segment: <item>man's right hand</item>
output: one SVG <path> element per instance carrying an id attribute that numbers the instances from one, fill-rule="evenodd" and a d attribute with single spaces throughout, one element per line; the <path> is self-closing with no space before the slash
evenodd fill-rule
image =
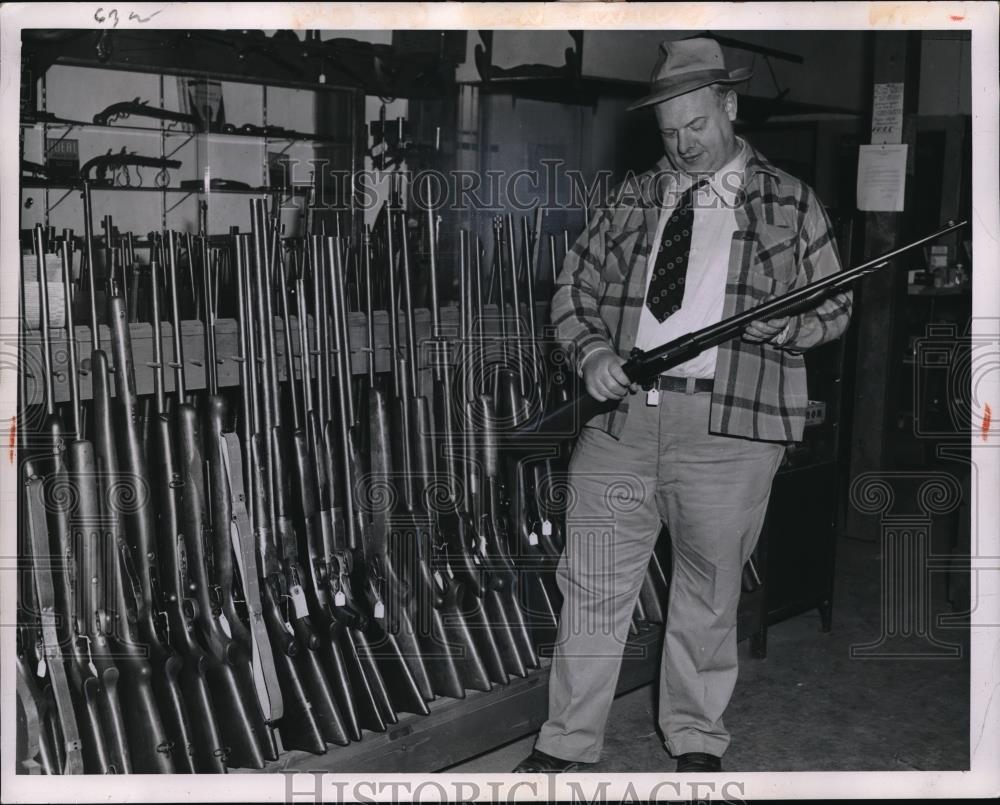
<path id="1" fill-rule="evenodd" d="M 583 363 L 583 377 L 586 390 L 592 397 L 601 402 L 613 399 L 622 399 L 629 391 L 638 391 L 638 385 L 630 382 L 622 367 L 626 361 L 613 352 L 607 349 L 591 356 Z"/>

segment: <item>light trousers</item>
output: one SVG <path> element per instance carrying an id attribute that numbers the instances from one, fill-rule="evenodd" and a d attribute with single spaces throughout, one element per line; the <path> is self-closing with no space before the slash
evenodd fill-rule
<path id="1" fill-rule="evenodd" d="M 673 559 L 660 673 L 658 721 L 669 753 L 705 752 L 722 757 L 731 739 L 722 719 L 737 680 L 737 610 L 741 592 L 742 568 L 756 545 L 766 512 L 772 482 L 785 451 L 785 445 L 708 434 L 710 393 L 660 392 L 658 406 L 646 406 L 644 392 L 639 392 L 630 403 L 629 415 L 620 440 L 596 428 L 584 427 L 571 457 L 566 546 L 555 575 L 564 597 L 549 681 L 549 713 L 536 741 L 536 748 L 561 759 L 589 762 L 598 761 L 632 615 L 654 546 L 664 522 L 670 531 Z"/>

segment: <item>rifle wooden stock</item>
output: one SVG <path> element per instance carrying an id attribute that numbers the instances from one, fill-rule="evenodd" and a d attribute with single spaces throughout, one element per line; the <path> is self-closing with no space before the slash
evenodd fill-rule
<path id="1" fill-rule="evenodd" d="M 113 602 L 98 620 L 100 624 L 91 636 L 91 651 L 100 680 L 103 707 L 102 718 L 114 769 L 122 774 L 135 771 L 130 747 L 135 747 L 143 772 L 170 762 L 169 745 L 154 696 L 151 681 L 152 671 L 137 616 L 144 610 L 141 592 L 135 587 L 136 574 L 132 553 L 124 535 L 119 502 L 112 493 L 125 491 L 123 500 L 128 500 L 130 491 L 141 496 L 146 490 L 136 489 L 135 478 L 122 480 L 117 451 L 117 439 L 111 404 L 111 372 L 106 354 L 100 347 L 96 318 L 92 323 L 94 338 L 91 365 L 93 396 L 92 412 L 96 461 L 83 469 L 78 481 L 83 488 L 79 492 L 80 503 L 93 498 L 93 508 L 81 514 L 84 523 L 104 522 L 107 531 L 101 533 L 105 563 L 99 574 L 110 574 Z M 150 719 L 150 730 L 133 720 L 131 733 L 127 729 L 123 715 L 126 708 Z M 95 289 L 91 270 L 92 310 L 96 310 Z"/>
<path id="2" fill-rule="evenodd" d="M 118 686 L 120 672 L 115 662 L 117 656 L 116 641 L 108 635 L 112 602 L 108 601 L 107 582 L 115 586 L 118 558 L 115 549 L 114 535 L 101 508 L 96 454 L 90 442 L 76 441 L 70 447 L 71 477 L 75 482 L 76 506 L 73 523 L 74 541 L 83 544 L 83 561 L 81 577 L 93 580 L 91 585 L 92 599 L 83 614 L 88 630 L 74 657 L 74 664 L 89 722 L 93 726 L 90 737 L 94 740 L 95 760 L 101 773 L 130 773 L 131 763 Z"/>
<path id="3" fill-rule="evenodd" d="M 498 451 L 494 428 L 496 414 L 492 399 L 484 395 L 477 399 L 476 419 L 480 424 L 480 442 L 483 465 L 483 495 L 484 509 L 479 519 L 478 528 L 482 551 L 487 569 L 487 610 L 497 630 L 497 638 L 508 672 L 524 678 L 527 674 L 527 668 L 537 666 L 537 661 L 516 596 L 515 588 L 517 575 L 507 549 L 509 534 L 508 522 L 501 509 L 499 484 Z"/>
<path id="4" fill-rule="evenodd" d="M 77 604 L 75 599 L 74 550 L 69 518 L 70 512 L 65 500 L 57 498 L 48 511 L 33 491 L 43 482 L 35 478 L 35 469 L 42 469 L 54 487 L 66 490 L 67 476 L 65 449 L 70 436 L 75 440 L 79 424 L 75 395 L 71 396 L 75 432 L 67 435 L 62 418 L 54 406 L 48 287 L 44 272 L 44 250 L 41 226 L 36 226 L 34 241 L 39 283 L 40 328 L 43 346 L 43 386 L 46 410 L 44 425 L 46 454 L 41 462 L 26 462 L 24 469 L 28 533 L 33 556 L 34 585 L 24 584 L 23 597 L 37 599 L 21 614 L 38 620 L 31 625 L 32 645 L 25 648 L 25 655 L 38 644 L 48 657 L 49 674 L 46 678 L 44 695 L 32 672 L 26 678 L 32 699 L 39 708 L 39 748 L 42 765 L 53 773 L 82 773 L 84 769 L 73 699 L 60 647 L 70 646 L 75 637 Z M 64 291 L 68 286 L 68 249 L 64 241 L 62 252 Z M 64 563 L 56 564 L 55 578 L 47 565 L 51 557 L 60 557 Z M 65 296 L 67 321 L 71 321 L 70 296 Z M 58 738 L 49 734 L 54 729 L 68 737 Z M 26 433 L 20 428 L 22 456 Z M 67 759 L 61 762 L 58 756 L 60 748 Z M 75 356 L 75 344 L 70 343 L 71 356 Z"/>
<path id="5" fill-rule="evenodd" d="M 384 604 L 375 578 L 365 553 L 365 545 L 371 542 L 370 523 L 358 497 L 358 484 L 363 476 L 357 445 L 357 435 L 354 427 L 351 388 L 350 345 L 347 338 L 346 305 L 346 279 L 341 260 L 339 246 L 335 238 L 328 238 L 326 245 L 331 276 L 333 330 L 339 363 L 336 378 L 336 404 L 338 416 L 338 434 L 342 503 L 347 545 L 353 553 L 353 569 L 351 589 L 355 591 L 354 600 L 366 616 L 366 628 L 356 628 L 352 630 L 369 681 L 383 717 L 391 723 L 397 722 L 396 710 L 427 715 L 429 710 L 394 635 L 386 631 L 384 623 Z"/>
<path id="6" fill-rule="evenodd" d="M 310 262 L 317 340 L 316 349 L 310 344 L 306 309 L 305 279 L 300 276 L 296 279 L 303 405 L 305 410 L 305 445 L 296 440 L 296 458 L 300 481 L 302 526 L 309 560 L 311 608 L 317 613 L 329 664 L 346 684 L 335 688 L 348 735 L 352 741 L 361 740 L 363 724 L 376 731 L 384 731 L 385 726 L 374 701 L 370 684 L 364 674 L 349 626 L 361 617 L 360 613 L 348 612 L 343 588 L 350 583 L 342 571 L 344 563 L 338 560 L 333 504 L 336 493 L 334 478 L 333 457 L 327 445 L 333 437 L 332 423 L 322 424 L 324 413 L 329 417 L 328 378 L 321 375 L 329 368 L 328 329 L 320 324 L 320 310 L 325 308 L 325 300 L 321 292 L 322 240 L 315 235 L 307 242 L 308 254 L 302 260 Z M 315 356 L 318 373 L 317 384 L 318 409 L 313 406 L 311 355 Z M 338 590 L 344 596 L 343 607 L 337 607 L 335 601 Z"/>
<path id="7" fill-rule="evenodd" d="M 269 354 L 271 404 L 274 409 L 273 452 L 277 474 L 275 492 L 275 510 L 277 518 L 277 538 L 295 614 L 293 628 L 304 650 L 299 654 L 299 665 L 324 738 L 329 743 L 345 745 L 350 741 L 348 729 L 338 703 L 343 695 L 337 691 L 347 685 L 340 666 L 315 627 L 304 588 L 308 583 L 309 575 L 299 562 L 299 534 L 293 519 L 295 515 L 291 492 L 291 474 L 287 468 L 289 448 L 296 449 L 295 436 L 300 429 L 296 427 L 290 439 L 282 421 L 280 393 L 277 383 L 271 292 L 274 286 L 273 273 L 283 274 L 281 248 L 276 227 L 273 232 L 271 255 L 266 265 L 265 286 L 265 311 L 269 325 L 266 329 Z M 299 416 L 295 387 L 286 296 L 282 294 L 288 382 L 294 418 Z M 283 279 L 278 283 L 284 288 Z"/>
<path id="8" fill-rule="evenodd" d="M 221 743 L 210 748 L 215 767 L 224 766 L 231 760 L 236 765 L 262 768 L 264 762 L 260 746 L 259 717 L 254 711 L 256 705 L 243 699 L 243 692 L 249 679 L 238 672 L 245 669 L 239 650 L 220 620 L 221 608 L 213 595 L 215 580 L 212 566 L 214 539 L 212 521 L 209 511 L 205 472 L 206 463 L 201 415 L 187 400 L 183 349 L 180 334 L 180 290 L 173 233 L 169 233 L 168 254 L 172 313 L 176 399 L 171 412 L 176 461 L 183 484 L 181 499 L 181 516 L 190 586 L 189 601 L 198 637 L 206 650 L 205 669 L 213 707 L 218 716 L 218 727 Z M 213 762 L 207 755 L 204 761 Z"/>
<path id="9" fill-rule="evenodd" d="M 409 373 L 401 372 L 405 387 L 403 393 L 405 404 L 412 416 L 413 462 L 411 469 L 414 482 L 425 493 L 414 494 L 411 509 L 418 517 L 426 514 L 433 526 L 431 550 L 434 578 L 441 586 L 445 602 L 453 603 L 460 617 L 456 621 L 456 629 L 467 650 L 463 671 L 465 684 L 472 689 L 489 689 L 493 683 L 508 684 L 509 678 L 484 603 L 483 570 L 478 553 L 478 537 L 472 517 L 466 509 L 460 509 L 454 496 L 450 493 L 428 501 L 426 491 L 436 479 L 435 455 L 430 407 L 426 398 L 419 394 L 417 379 L 418 350 L 416 340 L 408 245 L 405 217 L 400 215 L 401 273 L 403 302 L 407 334 L 407 352 Z"/>
<path id="10" fill-rule="evenodd" d="M 413 623 L 415 612 L 413 593 L 413 579 L 415 574 L 406 551 L 390 550 L 389 541 L 398 542 L 399 535 L 390 533 L 389 519 L 392 510 L 391 501 L 383 499 L 393 493 L 391 442 L 389 422 L 389 404 L 385 393 L 376 380 L 375 363 L 370 232 L 366 231 L 362 241 L 366 316 L 368 323 L 368 340 L 367 383 L 363 388 L 364 432 L 365 451 L 368 467 L 368 512 L 369 526 L 365 534 L 365 555 L 370 574 L 375 578 L 384 616 L 384 628 L 397 642 L 422 698 L 429 701 L 435 697 L 426 660 Z M 455 687 L 462 688 L 456 680 Z"/>
<path id="11" fill-rule="evenodd" d="M 168 742 L 180 748 L 188 732 L 188 714 L 184 706 L 178 682 L 180 660 L 169 647 L 159 619 L 164 610 L 159 595 L 160 584 L 157 559 L 158 551 L 153 503 L 152 498 L 152 485 L 140 426 L 139 404 L 135 389 L 134 368 L 128 320 L 123 297 L 113 295 L 109 300 L 109 315 L 115 364 L 116 402 L 120 410 L 122 427 L 119 440 L 124 474 L 135 487 L 134 496 L 142 505 L 133 506 L 123 519 L 131 553 L 136 560 L 139 582 L 136 617 L 143 640 L 149 648 L 149 660 L 156 672 L 150 671 L 150 680 L 156 700 L 161 704 L 163 712 L 150 723 L 150 732 L 156 740 L 155 746 Z M 138 770 L 156 770 L 166 774 L 173 768 L 171 764 L 155 762 L 161 757 L 168 761 L 171 755 L 161 750 L 145 760 L 152 765 Z"/>
<path id="12" fill-rule="evenodd" d="M 506 450 L 498 457 L 500 466 L 494 480 L 486 480 L 487 500 L 497 519 L 495 529 L 508 553 L 516 554 L 518 570 L 530 571 L 516 574 L 521 588 L 515 593 L 523 602 L 531 623 L 531 634 L 517 629 L 515 634 L 522 649 L 533 650 L 532 634 L 539 643 L 553 641 L 558 621 L 558 590 L 551 575 L 552 565 L 557 558 L 543 549 L 542 523 L 535 467 L 540 457 L 550 450 Z M 512 423 L 515 427 L 528 419 L 527 381 L 533 389 L 540 386 L 532 291 L 533 273 L 527 218 L 522 220 L 522 247 L 529 304 L 528 308 L 530 345 L 527 373 L 524 354 L 518 354 L 516 379 L 510 368 L 502 367 L 496 372 L 493 404 L 499 421 Z M 510 281 L 513 288 L 515 322 L 520 330 L 519 278 L 514 267 L 514 229 L 511 217 L 507 216 L 510 250 Z M 488 438 L 495 438 L 495 429 L 491 427 L 487 430 Z M 548 557 L 552 559 L 547 569 L 542 565 Z"/>
<path id="13" fill-rule="evenodd" d="M 89 499 L 80 503 L 79 495 L 89 491 L 80 482 L 84 473 L 95 484 L 97 471 L 92 445 L 81 440 L 76 348 L 73 338 L 71 296 L 66 292 L 67 346 L 71 369 L 68 376 L 73 427 L 72 439 L 67 442 L 60 423 L 56 422 L 51 393 L 51 376 L 46 369 L 45 386 L 47 413 L 46 429 L 50 438 L 51 460 L 46 468 L 46 483 L 51 484 L 50 503 L 46 508 L 49 531 L 55 534 L 47 539 L 47 554 L 56 553 L 67 560 L 58 577 L 55 594 L 57 612 L 65 619 L 64 628 L 58 635 L 59 644 L 70 651 L 65 665 L 72 707 L 82 740 L 82 768 L 89 773 L 108 773 L 119 769 L 102 718 L 107 707 L 101 680 L 91 661 L 91 636 L 105 613 L 106 568 L 102 564 L 104 546 L 97 488 Z M 69 247 L 64 241 L 62 261 L 64 290 L 69 291 Z M 44 355 L 51 352 L 47 311 L 41 327 Z M 26 478 L 35 476 L 36 462 L 25 462 Z M 61 727 L 64 736 L 72 735 L 72 725 L 67 723 Z M 72 748 L 66 746 L 66 761 L 75 760 Z M 18 428 L 23 452 L 26 430 Z M 81 524 L 83 513 L 92 512 L 89 522 Z M 94 584 L 78 584 L 77 579 L 93 579 Z M 36 262 L 41 245 L 36 236 Z M 52 656 L 49 662 L 58 663 L 62 660 Z M 67 718 L 71 710 L 61 707 Z M 32 505 L 29 494 L 25 506 Z"/>
<path id="14" fill-rule="evenodd" d="M 47 664 L 47 677 L 50 688 L 55 723 L 58 728 L 58 742 L 48 731 L 48 720 L 40 717 L 43 727 L 40 743 L 41 759 L 49 773 L 68 774 L 82 774 L 85 770 L 80 734 L 69 681 L 61 649 L 66 643 L 61 641 L 56 625 L 57 611 L 55 585 L 48 563 L 51 542 L 49 536 L 42 490 L 42 482 L 28 464 L 25 468 L 26 476 L 26 513 L 35 589 L 37 593 L 37 605 L 33 608 L 39 613 L 43 656 Z M 34 674 L 27 669 L 27 678 L 34 683 Z M 61 741 L 62 757 L 60 761 L 58 748 Z"/>
<path id="15" fill-rule="evenodd" d="M 282 607 L 287 591 L 286 583 L 274 544 L 273 527 L 275 512 L 271 498 L 272 492 L 273 464 L 269 447 L 271 422 L 269 401 L 264 392 L 263 384 L 258 385 L 258 352 L 255 333 L 250 323 L 259 317 L 260 311 L 255 311 L 253 286 L 250 276 L 250 237 L 237 235 L 237 281 L 239 300 L 240 333 L 243 338 L 243 359 L 240 372 L 245 391 L 244 400 L 247 476 L 250 482 L 249 511 L 257 552 L 255 568 L 262 578 L 261 605 L 276 664 L 282 703 L 282 717 L 279 725 L 284 745 L 322 755 L 326 749 L 324 737 L 311 705 L 297 659 L 301 647 Z M 258 213 L 252 204 L 254 221 Z M 255 238 L 259 250 L 259 238 Z"/>
<path id="16" fill-rule="evenodd" d="M 391 238 L 393 223 L 392 210 L 389 206 L 387 213 L 388 262 L 387 271 L 389 305 L 391 355 L 393 360 L 393 396 L 390 402 L 392 428 L 391 449 L 397 497 L 389 517 L 390 550 L 407 568 L 414 595 L 418 639 L 428 660 L 431 685 L 435 693 L 456 698 L 464 697 L 465 688 L 488 690 L 493 686 L 460 606 L 464 595 L 464 589 L 460 582 L 455 582 L 448 570 L 447 546 L 437 530 L 432 537 L 435 525 L 415 489 L 413 430 L 407 365 L 400 355 L 395 270 Z M 423 466 L 430 462 L 429 447 L 424 445 Z M 421 486 L 425 489 L 430 479 L 426 475 L 421 478 Z"/>
<path id="17" fill-rule="evenodd" d="M 224 618 L 236 650 L 232 653 L 238 656 L 242 671 L 247 670 L 251 647 L 251 636 L 237 609 L 234 593 L 234 549 L 231 533 L 233 518 L 233 504 L 225 462 L 226 447 L 223 435 L 229 419 L 229 403 L 227 398 L 219 393 L 217 377 L 217 358 L 215 336 L 215 294 L 210 269 L 210 260 L 207 237 L 199 237 L 202 284 L 202 305 L 205 340 L 206 393 L 202 402 L 206 440 L 209 503 L 212 519 L 213 543 L 211 557 L 221 610 L 220 618 Z M 265 741 L 261 749 L 269 749 Z M 265 731 L 260 724 L 262 738 Z"/>
<path id="18" fill-rule="evenodd" d="M 176 458 L 173 420 L 168 411 L 164 391 L 161 311 L 159 289 L 158 262 L 155 255 L 151 261 L 154 391 L 156 411 L 152 427 L 155 484 L 158 491 L 158 520 L 157 524 L 161 578 L 165 594 L 165 614 L 173 645 L 183 660 L 178 676 L 189 717 L 187 729 L 180 738 L 180 757 L 185 771 L 214 770 L 214 760 L 206 760 L 206 755 L 222 744 L 207 678 L 208 659 L 197 638 L 193 614 L 196 604 L 189 599 L 191 589 L 182 522 L 182 501 L 184 482 Z"/>

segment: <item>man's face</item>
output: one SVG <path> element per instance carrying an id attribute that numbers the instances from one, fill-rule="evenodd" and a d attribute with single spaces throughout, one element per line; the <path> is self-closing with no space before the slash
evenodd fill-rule
<path id="1" fill-rule="evenodd" d="M 732 122 L 736 117 L 736 97 L 731 92 L 721 99 L 711 87 L 705 87 L 655 105 L 655 113 L 666 152 L 675 169 L 688 173 L 712 173 L 720 169 L 735 155 L 737 148 Z"/>

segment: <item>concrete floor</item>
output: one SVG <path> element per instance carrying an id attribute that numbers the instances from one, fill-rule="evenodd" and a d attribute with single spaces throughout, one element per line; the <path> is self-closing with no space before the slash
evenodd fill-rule
<path id="1" fill-rule="evenodd" d="M 969 768 L 969 687 L 968 632 L 960 626 L 932 627 L 936 640 L 959 647 L 958 658 L 851 659 L 851 647 L 878 641 L 882 631 L 880 610 L 881 588 L 879 543 L 841 538 L 838 545 L 837 576 L 831 633 L 821 633 L 818 612 L 803 614 L 770 627 L 767 659 L 751 658 L 748 640 L 740 644 L 740 677 L 724 721 L 734 737 L 723 763 L 728 771 L 960 770 Z M 664 749 L 656 727 L 655 686 L 646 686 L 619 697 L 612 707 L 602 760 L 587 771 L 604 772 L 639 772 L 674 771 L 674 762 Z M 532 750 L 533 736 L 526 737 L 449 769 L 454 772 L 508 772 Z M 951 613 L 943 574 L 930 578 L 934 613 Z M 914 648 L 926 650 L 928 641 L 919 641 Z"/>

